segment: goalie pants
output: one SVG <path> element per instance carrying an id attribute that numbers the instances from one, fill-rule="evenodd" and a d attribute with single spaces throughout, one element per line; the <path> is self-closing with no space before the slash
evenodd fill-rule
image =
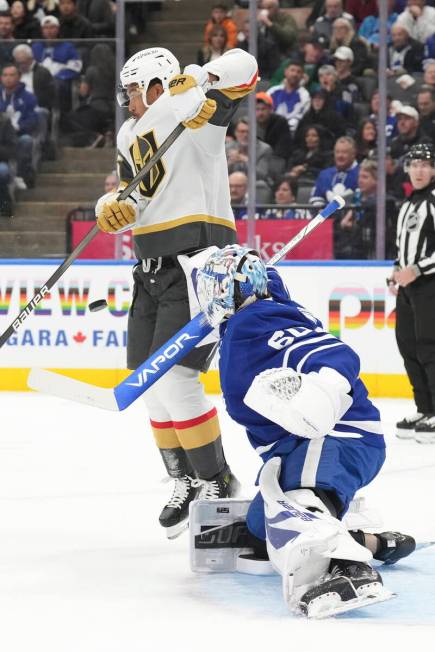
<path id="1" fill-rule="evenodd" d="M 411 384 L 413 388 L 415 402 L 418 411 L 426 415 L 435 415 L 435 409 L 435 278 L 420 277 L 406 288 L 400 286 L 396 306 L 396 338 L 399 350 L 403 358 L 405 367 Z"/>
<path id="2" fill-rule="evenodd" d="M 199 380 L 199 371 L 207 369 L 214 345 L 207 345 L 195 349 L 156 382 L 144 395 L 155 440 L 161 454 L 168 473 L 172 477 L 190 476 L 208 479 L 222 471 L 226 464 L 222 447 L 219 424 L 216 410 L 206 396 Z M 134 287 L 128 322 L 127 367 L 134 370 L 167 341 L 191 319 L 185 275 L 176 257 L 157 258 L 155 265 L 148 265 L 149 271 L 145 272 L 140 264 L 133 269 Z"/>
<path id="3" fill-rule="evenodd" d="M 355 439 L 348 439 L 329 436 L 318 439 L 304 439 L 290 435 L 286 441 L 286 454 L 280 454 L 282 461 L 279 483 L 284 492 L 301 488 L 316 488 L 332 492 L 335 498 L 334 503 L 342 506 L 338 513 L 339 520 L 344 516 L 357 490 L 371 482 L 383 465 L 385 458 L 385 448 L 374 447 Z M 262 540 L 266 539 L 264 520 L 264 501 L 259 491 L 248 509 L 247 522 L 249 531 Z"/>

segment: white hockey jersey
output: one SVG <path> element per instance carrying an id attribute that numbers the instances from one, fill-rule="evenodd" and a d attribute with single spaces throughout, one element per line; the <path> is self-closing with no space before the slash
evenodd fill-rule
<path id="1" fill-rule="evenodd" d="M 131 195 L 138 201 L 139 216 L 133 230 L 136 255 L 141 259 L 179 254 L 214 245 L 221 247 L 236 241 L 235 224 L 230 202 L 225 143 L 226 129 L 241 99 L 255 88 L 258 74 L 256 61 L 252 56 L 240 49 L 233 49 L 203 67 L 218 78 L 206 95 L 216 100 L 218 108 L 208 124 L 197 130 L 186 129 L 173 144 Z M 172 108 L 170 95 L 166 90 L 147 110 L 139 120 L 130 119 L 125 122 L 118 133 L 118 169 L 122 188 L 130 181 L 178 124 Z"/>

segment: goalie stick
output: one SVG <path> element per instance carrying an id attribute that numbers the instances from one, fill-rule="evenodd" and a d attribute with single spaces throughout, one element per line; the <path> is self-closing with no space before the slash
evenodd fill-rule
<path id="1" fill-rule="evenodd" d="M 101 231 L 96 223 L 89 232 L 46 282 L 37 292 L 0 337 L 0 348 L 6 343 L 13 333 L 17 332 L 26 319 L 43 299 L 43 298 L 71 265 L 90 242 Z M 185 129 L 184 125 L 180 123 L 169 135 L 163 142 L 146 164 L 136 175 L 132 180 L 120 193 L 117 198 L 119 200 L 125 200 L 133 191 L 136 187 L 166 152 L 173 143 Z"/>
<path id="2" fill-rule="evenodd" d="M 31 369 L 27 382 L 29 388 L 67 399 L 112 411 L 122 411 L 130 405 L 191 350 L 213 330 L 203 313 L 199 313 L 141 365 L 121 382 L 113 388 L 104 388 L 70 378 L 47 370 L 36 368 Z M 341 197 L 337 196 L 321 211 L 293 238 L 276 254 L 271 258 L 268 264 L 275 264 L 312 231 L 336 211 L 344 206 L 344 201 Z"/>

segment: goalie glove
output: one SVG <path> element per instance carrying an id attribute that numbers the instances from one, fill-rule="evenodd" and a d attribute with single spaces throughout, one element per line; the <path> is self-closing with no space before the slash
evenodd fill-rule
<path id="1" fill-rule="evenodd" d="M 215 101 L 207 98 L 202 87 L 198 83 L 196 78 L 192 75 L 183 73 L 172 78 L 169 83 L 169 92 L 171 96 L 173 109 L 178 121 L 188 128 L 195 129 L 202 127 L 207 123 L 216 111 L 217 105 Z"/>
<path id="2" fill-rule="evenodd" d="M 95 213 L 98 225 L 101 230 L 107 233 L 113 233 L 131 228 L 137 220 L 137 206 L 135 201 L 129 197 L 126 200 L 118 201 L 119 190 L 108 192 L 100 198 L 95 207 Z"/>
<path id="3" fill-rule="evenodd" d="M 266 370 L 256 376 L 244 398 L 244 402 L 247 406 L 292 434 L 311 439 L 323 437 L 333 429 L 336 423 L 351 406 L 352 400 L 347 392 L 351 389 L 347 380 L 333 369 L 324 368 L 318 372 L 312 372 L 308 374 L 298 373 L 290 368 L 276 368 Z"/>

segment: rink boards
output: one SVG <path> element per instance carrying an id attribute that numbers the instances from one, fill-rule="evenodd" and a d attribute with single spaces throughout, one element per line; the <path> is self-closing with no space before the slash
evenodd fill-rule
<path id="1" fill-rule="evenodd" d="M 44 298 L 0 351 L 0 390 L 25 390 L 28 368 L 35 366 L 59 370 L 76 378 L 107 387 L 114 386 L 125 376 L 125 355 L 127 316 L 131 292 L 131 262 L 95 261 L 78 261 L 64 275 L 55 287 Z M 281 264 L 280 270 L 294 298 L 322 320 L 325 328 L 351 345 L 360 355 L 362 374 L 372 396 L 397 397 L 411 397 L 411 392 L 402 362 L 397 350 L 394 333 L 395 313 L 395 298 L 389 294 L 385 281 L 392 263 L 372 261 L 332 262 L 295 261 Z M 2 260 L 0 264 L 0 332 L 5 331 L 39 288 L 52 274 L 61 261 Z M 203 378 L 209 392 L 219 392 L 218 372 L 215 365 Z M 89 313 L 88 304 L 97 299 L 106 299 L 109 307 L 97 313 Z"/>

